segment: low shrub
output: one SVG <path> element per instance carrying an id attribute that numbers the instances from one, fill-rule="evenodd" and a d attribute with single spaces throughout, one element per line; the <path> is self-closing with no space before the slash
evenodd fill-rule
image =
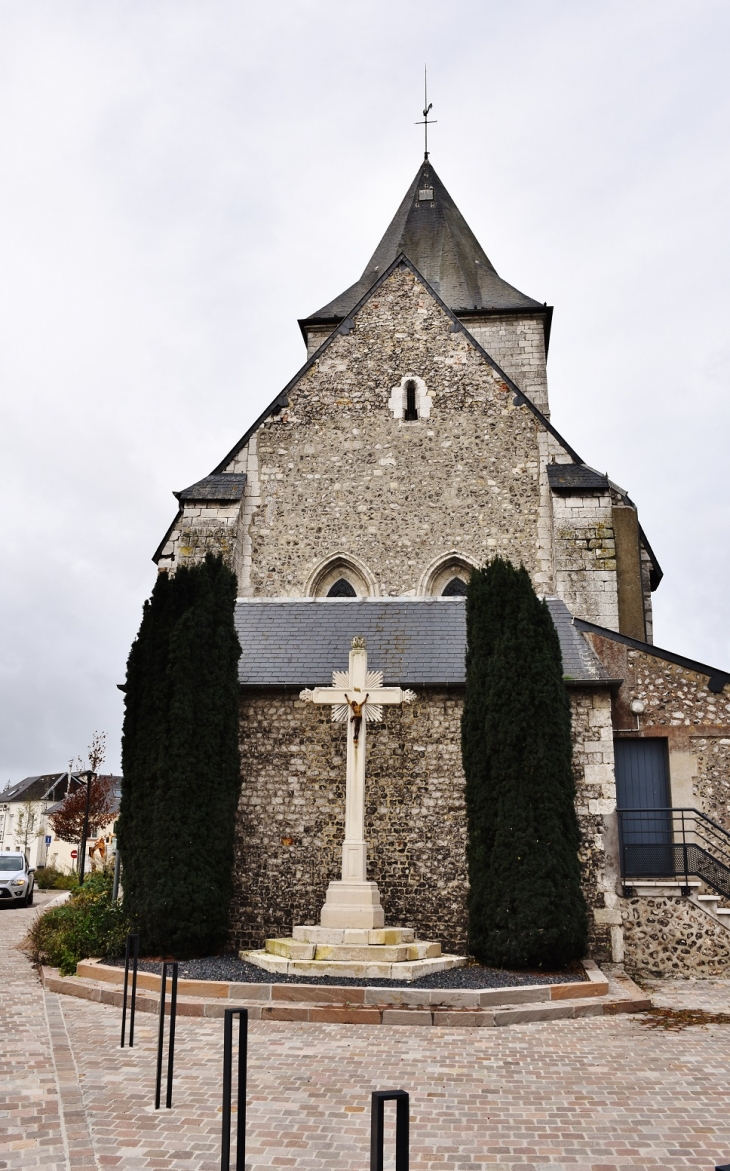
<path id="1" fill-rule="evenodd" d="M 76 888 L 64 905 L 50 909 L 37 918 L 29 934 L 29 949 L 35 961 L 59 968 L 62 975 L 73 975 L 80 959 L 92 956 L 116 955 L 123 952 L 129 923 L 118 902 L 113 902 L 111 897 L 113 877 L 111 871 L 97 871 L 89 876 L 82 886 Z"/>
<path id="2" fill-rule="evenodd" d="M 78 885 L 78 877 L 75 873 L 62 871 L 54 866 L 46 866 L 35 871 L 35 886 L 39 889 L 74 890 Z"/>

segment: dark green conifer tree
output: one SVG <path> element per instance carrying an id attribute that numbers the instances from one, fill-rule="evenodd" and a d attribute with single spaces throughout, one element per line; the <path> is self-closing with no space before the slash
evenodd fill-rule
<path id="1" fill-rule="evenodd" d="M 462 750 L 466 781 L 469 883 L 469 935 L 472 952 L 485 965 L 557 969 L 585 954 L 588 927 L 578 858 L 579 832 L 574 803 L 570 707 L 564 684 L 559 640 L 546 603 L 537 599 L 527 571 L 499 558 L 472 574 L 467 593 L 467 662 L 465 703 L 462 724 Z"/>
<path id="2" fill-rule="evenodd" d="M 234 625 L 236 578 L 219 557 L 208 555 L 203 564 L 178 570 L 174 577 L 160 573 L 150 599 L 145 603 L 141 626 L 128 658 L 122 752 L 124 777 L 118 835 L 123 865 L 124 908 L 139 932 L 145 953 L 182 957 L 209 954 L 219 948 L 226 938 L 232 883 L 234 823 L 240 785 L 237 670 L 240 648 Z"/>

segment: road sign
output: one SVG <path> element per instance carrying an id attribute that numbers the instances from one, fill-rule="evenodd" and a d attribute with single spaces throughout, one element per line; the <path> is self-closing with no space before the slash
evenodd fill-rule
<path id="1" fill-rule="evenodd" d="M 78 851 L 76 850 L 72 850 L 71 853 L 71 858 L 75 859 L 76 858 L 78 857 Z"/>
<path id="2" fill-rule="evenodd" d="M 45 845 L 48 846 L 52 843 L 52 837 L 46 834 L 45 839 Z"/>

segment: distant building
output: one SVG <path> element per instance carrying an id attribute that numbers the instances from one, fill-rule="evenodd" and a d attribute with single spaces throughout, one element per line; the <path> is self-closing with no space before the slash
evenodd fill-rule
<path id="1" fill-rule="evenodd" d="M 68 871 L 77 868 L 79 843 L 68 843 L 56 837 L 47 818 L 58 809 L 67 795 L 85 784 L 84 773 L 66 771 L 28 777 L 0 792 L 0 851 L 21 851 L 26 854 L 31 865 L 37 868 L 49 865 Z M 108 851 L 116 849 L 114 836 L 116 817 L 118 812 L 122 778 L 114 775 L 115 819 L 102 828 Z M 92 843 L 99 835 L 96 826 L 90 824 L 88 841 Z M 76 858 L 72 858 L 72 851 L 76 851 Z"/>

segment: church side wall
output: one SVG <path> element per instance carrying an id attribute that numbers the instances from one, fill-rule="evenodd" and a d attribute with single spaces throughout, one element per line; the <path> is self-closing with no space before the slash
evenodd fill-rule
<path id="1" fill-rule="evenodd" d="M 243 692 L 240 743 L 243 780 L 237 822 L 235 892 L 232 907 L 232 938 L 237 948 L 261 946 L 265 937 L 290 934 L 293 924 L 317 924 L 329 881 L 340 877 L 344 822 L 346 725 L 332 722 L 328 710 L 300 702 L 297 691 Z M 447 951 L 467 952 L 467 833 L 460 740 L 463 688 L 418 689 L 416 702 L 403 710 L 386 709 L 382 723 L 368 726 L 366 836 L 369 852 L 369 876 L 379 883 L 387 924 L 414 927 L 421 938 L 439 940 Z M 615 805 L 610 698 L 602 689 L 571 689 L 575 751 L 576 804 L 582 836 L 581 857 L 590 922 L 590 952 L 600 960 L 611 958 L 612 937 L 622 922 L 616 895 Z"/>

